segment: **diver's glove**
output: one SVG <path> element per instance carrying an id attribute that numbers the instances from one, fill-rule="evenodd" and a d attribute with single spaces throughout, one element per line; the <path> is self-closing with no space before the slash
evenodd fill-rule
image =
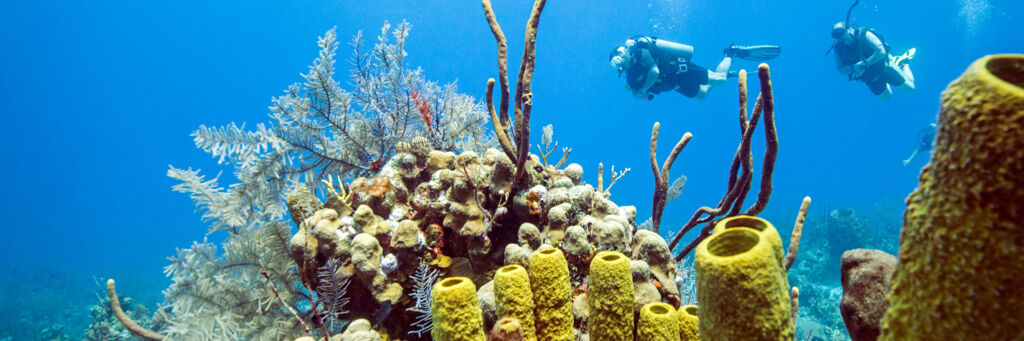
<path id="1" fill-rule="evenodd" d="M 852 75 L 855 77 L 859 77 L 863 74 L 866 69 L 866 64 L 862 61 L 861 61 L 852 65 Z"/>
<path id="2" fill-rule="evenodd" d="M 652 37 L 642 36 L 636 38 L 636 42 L 634 46 L 641 48 L 650 48 L 656 45 Z"/>

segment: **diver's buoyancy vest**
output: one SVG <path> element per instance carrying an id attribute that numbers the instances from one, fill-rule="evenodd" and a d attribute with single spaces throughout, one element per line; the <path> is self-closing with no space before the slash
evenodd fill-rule
<path id="1" fill-rule="evenodd" d="M 850 45 L 846 45 L 841 42 L 837 43 L 835 49 L 837 55 L 845 65 L 851 65 L 866 59 L 872 55 L 875 51 L 873 44 L 866 38 L 866 33 L 871 32 L 881 43 L 885 53 L 889 53 L 889 46 L 885 41 L 882 35 L 869 28 L 856 28 L 854 38 L 854 43 Z"/>

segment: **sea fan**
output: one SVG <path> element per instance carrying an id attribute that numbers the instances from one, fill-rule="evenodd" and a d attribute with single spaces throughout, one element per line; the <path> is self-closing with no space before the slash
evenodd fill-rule
<path id="1" fill-rule="evenodd" d="M 342 263 L 334 258 L 328 260 L 326 264 L 318 269 L 318 284 L 317 291 L 318 295 L 317 302 L 320 308 L 323 322 L 329 330 L 334 330 L 335 324 L 340 317 L 348 312 L 344 308 L 350 300 L 346 295 L 348 286 L 350 282 L 350 276 L 343 276 L 341 271 Z"/>
<path id="2" fill-rule="evenodd" d="M 429 333 L 433 327 L 431 311 L 431 291 L 440 273 L 437 269 L 433 269 L 428 265 L 424 264 L 420 264 L 416 272 L 412 277 L 415 284 L 413 291 L 409 294 L 415 301 L 415 305 L 406 310 L 421 314 L 412 324 L 415 329 L 408 333 L 419 336 L 425 333 Z"/>

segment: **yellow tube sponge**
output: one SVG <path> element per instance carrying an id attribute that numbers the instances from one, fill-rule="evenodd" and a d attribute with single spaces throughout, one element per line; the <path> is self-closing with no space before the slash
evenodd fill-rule
<path id="1" fill-rule="evenodd" d="M 680 340 L 680 326 L 676 311 L 672 306 L 665 303 L 656 302 L 645 305 L 641 310 L 639 324 L 637 330 L 637 335 L 639 340 L 650 341 L 676 341 Z"/>
<path id="2" fill-rule="evenodd" d="M 698 309 L 696 305 L 685 305 L 680 308 L 677 313 L 679 319 L 680 341 L 699 341 L 698 322 Z"/>
<path id="3" fill-rule="evenodd" d="M 1024 320 L 1024 274 L 1024 210 L 1021 205 L 1024 201 L 1024 130 L 1024 54 L 986 56 L 976 61 L 942 93 L 937 132 L 930 162 L 920 173 L 919 186 L 907 199 L 898 263 L 894 270 L 888 295 L 889 308 L 882 321 L 882 340 L 1020 340 Z"/>
<path id="4" fill-rule="evenodd" d="M 497 270 L 494 277 L 494 286 L 498 318 L 511 317 L 517 319 L 521 326 L 523 340 L 536 340 L 534 321 L 534 306 L 529 276 L 525 268 L 519 265 L 508 265 Z"/>
<path id="5" fill-rule="evenodd" d="M 788 283 L 772 243 L 757 230 L 745 227 L 734 227 L 713 234 L 697 245 L 695 261 L 698 300 L 700 307 L 698 311 L 700 338 L 705 341 L 730 340 L 794 340 L 794 326 L 790 318 L 791 306 Z"/>
<path id="6" fill-rule="evenodd" d="M 740 215 L 723 219 L 716 224 L 713 233 L 717 233 L 729 229 L 739 227 L 745 227 L 760 231 L 761 236 L 771 244 L 773 250 L 779 259 L 780 264 L 784 264 L 784 254 L 782 246 L 782 241 L 776 229 L 771 223 L 764 219 L 753 216 Z"/>
<path id="7" fill-rule="evenodd" d="M 634 322 L 634 311 L 635 299 L 633 289 L 633 278 L 628 258 L 621 253 L 612 251 L 602 251 L 595 256 L 591 262 L 588 301 L 591 311 L 588 323 L 590 332 L 590 339 L 594 341 L 610 341 L 629 340 L 633 338 Z"/>
<path id="8" fill-rule="evenodd" d="M 451 277 L 440 281 L 433 287 L 432 294 L 431 311 L 433 318 L 432 338 L 436 340 L 449 341 L 462 341 L 466 340 L 477 341 L 485 340 L 483 329 L 482 311 L 478 303 L 475 286 L 469 278 L 463 277 Z"/>
<path id="9" fill-rule="evenodd" d="M 573 323 L 571 293 L 568 264 L 562 252 L 557 249 L 546 249 L 534 253 L 530 259 L 529 273 L 533 296 L 536 336 L 539 340 L 550 340 L 567 341 L 573 339 Z"/>

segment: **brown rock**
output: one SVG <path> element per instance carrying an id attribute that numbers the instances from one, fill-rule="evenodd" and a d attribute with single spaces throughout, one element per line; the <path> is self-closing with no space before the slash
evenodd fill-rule
<path id="1" fill-rule="evenodd" d="M 897 259 L 893 256 L 879 250 L 855 249 L 842 253 L 841 266 L 843 295 L 840 305 L 840 310 L 849 333 L 853 341 L 869 340 L 873 341 L 878 338 L 881 328 L 880 322 L 888 307 L 886 295 L 893 270 L 897 263 Z"/>

